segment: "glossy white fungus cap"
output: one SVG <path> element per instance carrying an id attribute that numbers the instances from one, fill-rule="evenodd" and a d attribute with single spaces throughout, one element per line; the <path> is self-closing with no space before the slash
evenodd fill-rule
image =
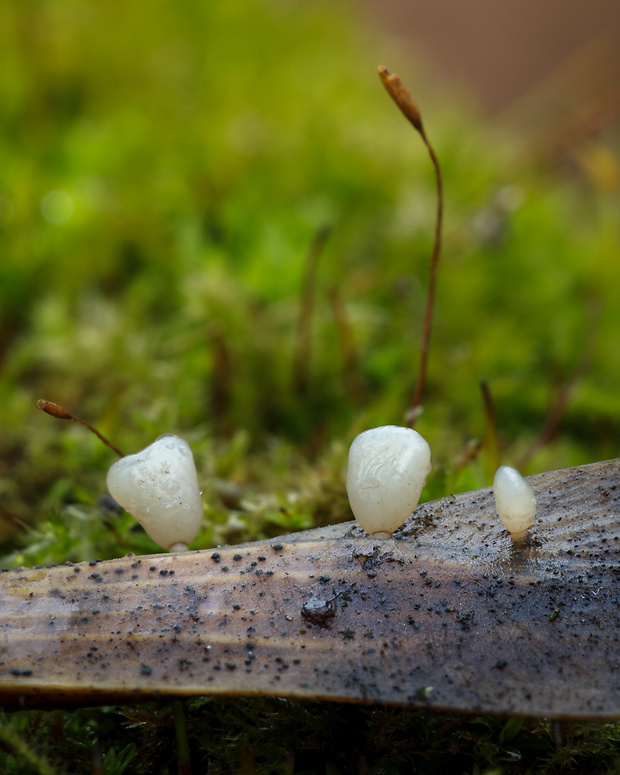
<path id="1" fill-rule="evenodd" d="M 356 437 L 350 447 L 346 485 L 352 511 L 359 524 L 370 534 L 386 537 L 403 524 L 417 506 L 426 477 L 431 470 L 430 447 L 420 434 L 410 428 L 395 426 L 383 426 L 365 431 Z"/>
<path id="2" fill-rule="evenodd" d="M 152 444 L 136 454 L 123 457 L 110 468 L 107 477 L 107 485 L 110 493 L 122 507 L 136 518 L 154 541 L 164 547 L 178 549 L 185 548 L 194 539 L 200 528 L 204 512 L 193 455 L 187 442 L 175 435 L 169 434 L 160 437 Z"/>
<path id="3" fill-rule="evenodd" d="M 507 466 L 502 466 L 496 471 L 493 487 L 496 506 L 501 522 L 511 534 L 514 540 L 522 538 L 535 521 L 536 505 L 534 493 L 530 485 L 514 468 Z"/>

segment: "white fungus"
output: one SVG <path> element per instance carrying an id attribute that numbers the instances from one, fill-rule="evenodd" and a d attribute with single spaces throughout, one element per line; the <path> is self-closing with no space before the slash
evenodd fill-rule
<path id="1" fill-rule="evenodd" d="M 416 507 L 427 476 L 431 470 L 430 447 L 420 434 L 410 428 L 395 426 L 383 426 L 365 431 L 355 438 L 350 448 L 346 485 L 352 511 L 356 519 L 365 530 L 377 537 L 388 537 L 403 524 Z"/>
<path id="2" fill-rule="evenodd" d="M 536 510 L 536 503 L 534 493 L 530 485 L 514 468 L 507 466 L 502 466 L 496 471 L 493 487 L 496 506 L 501 522 L 511 534 L 512 540 L 520 540 L 525 536 L 527 531 L 534 523 Z"/>
<path id="3" fill-rule="evenodd" d="M 160 437 L 152 444 L 136 454 L 123 457 L 110 468 L 107 477 L 107 485 L 111 494 L 124 509 L 132 514 L 141 524 L 149 536 L 157 543 L 173 551 L 183 551 L 195 537 L 202 523 L 204 509 L 198 484 L 196 470 L 191 450 L 187 442 L 175 435 L 169 434 Z"/>

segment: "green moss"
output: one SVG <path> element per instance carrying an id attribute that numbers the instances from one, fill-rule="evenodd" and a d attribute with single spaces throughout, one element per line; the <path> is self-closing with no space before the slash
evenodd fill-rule
<path id="1" fill-rule="evenodd" d="M 616 724 L 550 723 L 536 720 L 475 718 L 376 707 L 295 701 L 274 698 L 236 699 L 206 698 L 185 703 L 182 746 L 188 750 L 193 771 L 260 773 L 373 773 L 419 772 L 425 775 L 444 773 L 551 775 L 558 773 L 612 773 L 620 771 L 620 726 Z M 176 773 L 178 765 L 174 702 L 143 705 L 46 712 L 15 712 L 2 723 L 11 725 L 11 734 L 2 741 L 30 751 L 21 761 L 21 770 L 13 753 L 0 754 L 3 773 L 64 772 L 62 763 L 71 762 L 71 773 L 90 773 L 91 761 L 100 761 L 102 773 Z M 36 761 L 36 751 L 46 750 L 52 769 L 23 769 Z"/>

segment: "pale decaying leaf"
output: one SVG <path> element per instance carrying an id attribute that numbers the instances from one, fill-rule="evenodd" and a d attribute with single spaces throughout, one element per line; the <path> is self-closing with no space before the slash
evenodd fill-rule
<path id="1" fill-rule="evenodd" d="M 620 459 L 530 477 L 538 505 L 537 521 L 524 541 L 513 542 L 496 515 L 490 488 L 421 505 L 394 539 L 376 540 L 351 523 L 294 534 L 267 541 L 203 551 L 124 558 L 107 562 L 5 572 L 0 575 L 0 704 L 21 705 L 134 701 L 158 696 L 259 695 L 385 703 L 446 710 L 572 718 L 620 719 Z"/>

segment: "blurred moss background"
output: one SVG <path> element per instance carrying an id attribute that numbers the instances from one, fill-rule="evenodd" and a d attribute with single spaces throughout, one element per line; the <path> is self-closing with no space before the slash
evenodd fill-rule
<path id="1" fill-rule="evenodd" d="M 100 3 L 8 1 L 0 31 L 0 511 L 6 538 L 45 518 L 58 521 L 43 557 L 27 538 L 31 559 L 77 559 L 132 548 L 154 548 L 123 519 L 99 507 L 111 453 L 81 427 L 52 420 L 34 410 L 40 396 L 60 403 L 99 427 L 127 452 L 137 451 L 163 432 L 183 433 L 195 448 L 208 517 L 197 547 L 349 518 L 342 482 L 347 446 L 358 431 L 376 424 L 401 423 L 415 383 L 434 223 L 434 177 L 425 149 L 382 90 L 374 69 L 387 46 L 346 3 L 240 0 L 176 5 L 163 0 Z M 620 361 L 618 344 L 618 187 L 612 182 L 617 159 L 611 151 L 598 162 L 598 175 L 577 174 L 534 151 L 527 138 L 483 124 L 462 95 L 440 93 L 395 46 L 389 68 L 400 72 L 422 106 L 427 127 L 442 163 L 446 188 L 445 237 L 424 413 L 417 426 L 434 448 L 434 469 L 425 498 L 488 483 L 495 462 L 525 463 L 525 474 L 617 455 Z M 530 449 L 562 391 L 570 395 L 560 431 L 539 449 Z M 493 448 L 480 394 L 479 381 L 487 381 L 495 408 L 500 450 Z M 302 299 L 312 290 L 314 303 L 304 311 Z M 315 281 L 303 281 L 316 258 Z M 54 533 L 68 529 L 65 544 Z M 328 233 L 321 251 L 311 250 Z"/>
<path id="2" fill-rule="evenodd" d="M 380 58 L 413 89 L 443 168 L 446 191 L 445 236 L 424 412 L 417 425 L 433 448 L 434 468 L 423 497 L 427 499 L 487 484 L 499 459 L 531 473 L 617 456 L 620 423 L 618 156 L 592 135 L 564 148 L 561 160 L 519 133 L 493 127 L 479 118 L 465 95 L 439 91 L 427 72 L 365 22 L 356 4 L 283 0 L 80 2 L 76 0 L 5 0 L 0 27 L 0 502 L 3 566 L 80 560 L 157 550 L 129 515 L 119 514 L 103 499 L 112 453 L 77 424 L 60 422 L 35 411 L 37 398 L 56 401 L 98 427 L 126 452 L 138 451 L 164 432 L 178 432 L 192 443 L 204 492 L 206 520 L 194 548 L 247 540 L 350 518 L 343 482 L 348 444 L 359 431 L 377 424 L 402 423 L 416 380 L 435 212 L 434 176 L 425 150 L 383 91 L 375 72 Z M 463 725 L 412 713 L 268 702 L 200 700 L 187 709 L 192 756 L 218 771 L 284 771 L 382 771 L 414 761 L 419 772 L 478 771 L 519 761 L 524 771 L 604 771 L 617 749 L 610 734 L 575 725 L 563 749 L 555 750 L 549 725 L 476 721 Z M 8 727 L 0 717 L 3 773 L 87 771 L 111 773 L 177 771 L 170 706 L 83 711 L 76 714 L 14 714 Z M 278 728 L 286 717 L 296 718 L 319 747 L 328 730 L 338 730 L 331 749 L 290 758 L 295 736 L 258 740 L 258 730 Z M 553 409 L 565 405 L 560 425 L 535 444 Z M 344 719 L 356 728 L 355 751 L 342 747 Z M 479 384 L 487 383 L 496 419 L 484 411 Z M 356 741 L 366 734 L 371 742 L 363 770 Z M 50 770 L 37 757 L 37 745 L 46 751 Z"/>

